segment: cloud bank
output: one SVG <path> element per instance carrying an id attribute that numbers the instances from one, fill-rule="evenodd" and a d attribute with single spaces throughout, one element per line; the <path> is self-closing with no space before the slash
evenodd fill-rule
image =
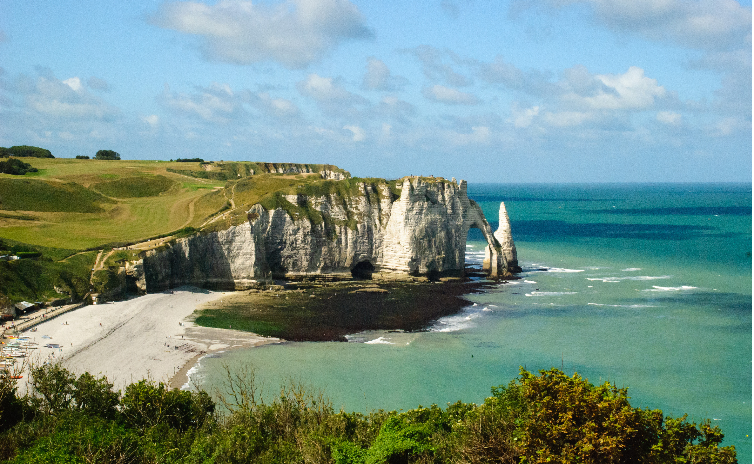
<path id="1" fill-rule="evenodd" d="M 221 0 L 215 6 L 196 2 L 176 2 L 164 3 L 152 19 L 153 23 L 163 28 L 200 37 L 202 41 L 201 49 L 205 59 L 245 65 L 263 61 L 274 61 L 290 69 L 303 68 L 317 60 L 343 40 L 369 38 L 373 35 L 356 6 L 346 0 L 289 0 L 276 4 L 253 4 L 249 1 L 233 0 Z"/>

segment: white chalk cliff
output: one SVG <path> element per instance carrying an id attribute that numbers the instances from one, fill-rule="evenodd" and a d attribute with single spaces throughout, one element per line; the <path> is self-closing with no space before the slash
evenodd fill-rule
<path id="1" fill-rule="evenodd" d="M 464 270 L 467 234 L 471 227 L 480 228 L 487 241 L 485 268 L 491 277 L 502 277 L 518 270 L 515 246 L 512 240 L 507 212 L 501 203 L 499 231 L 493 233 L 480 207 L 467 197 L 465 180 L 458 184 L 440 179 L 408 177 L 398 184 L 400 195 L 397 199 L 386 181 L 378 180 L 356 183 L 351 194 L 301 195 L 285 195 L 285 206 L 267 210 L 259 203 L 248 209 L 246 222 L 221 231 L 200 233 L 190 237 L 177 240 L 168 247 L 149 251 L 144 255 L 139 287 L 149 292 L 186 284 L 215 288 L 246 288 L 261 280 L 276 277 L 293 278 L 310 275 L 368 275 L 373 272 L 425 275 L 462 274 Z"/>

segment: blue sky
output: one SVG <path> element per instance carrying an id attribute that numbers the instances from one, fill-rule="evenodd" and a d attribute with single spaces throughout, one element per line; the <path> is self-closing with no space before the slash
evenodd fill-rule
<path id="1" fill-rule="evenodd" d="M 335 164 L 357 175 L 393 178 L 411 174 L 463 178 L 473 182 L 601 182 L 752 181 L 751 3 L 728 0 L 519 0 L 506 1 L 446 0 L 422 2 L 325 0 L 247 1 L 76 1 L 4 0 L 0 5 L 0 146 L 33 145 L 50 149 L 56 157 L 93 156 L 98 149 L 114 149 L 127 159 L 203 158 L 207 160 L 279 161 Z"/>

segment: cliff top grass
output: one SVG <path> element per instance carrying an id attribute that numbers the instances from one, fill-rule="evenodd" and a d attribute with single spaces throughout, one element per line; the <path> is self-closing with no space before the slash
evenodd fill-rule
<path id="1" fill-rule="evenodd" d="M 318 189 L 343 190 L 333 181 L 323 181 L 319 173 L 325 171 L 342 175 L 349 181 L 350 173 L 332 165 L 252 162 L 183 162 L 41 158 L 24 158 L 37 172 L 19 176 L 0 174 L 0 237 L 31 245 L 78 251 L 139 243 L 157 237 L 163 237 L 188 228 L 192 230 L 225 228 L 246 219 L 245 212 L 254 204 L 270 198 L 277 198 L 276 192 L 294 192 L 298 189 L 309 188 L 306 192 L 313 193 Z M 324 187 L 307 187 L 324 182 Z M 295 170 L 313 172 L 298 175 Z"/>
<path id="2" fill-rule="evenodd" d="M 199 226 L 208 218 L 219 211 L 228 202 L 225 197 L 213 192 L 223 188 L 226 182 L 208 179 L 199 179 L 169 172 L 170 168 L 183 164 L 175 162 L 54 159 L 50 158 L 24 158 L 39 172 L 24 176 L 0 175 L 0 214 L 4 219 L 0 224 L 0 238 L 6 238 L 31 245 L 74 250 L 83 250 L 121 243 L 133 243 L 175 231 L 188 226 Z"/>

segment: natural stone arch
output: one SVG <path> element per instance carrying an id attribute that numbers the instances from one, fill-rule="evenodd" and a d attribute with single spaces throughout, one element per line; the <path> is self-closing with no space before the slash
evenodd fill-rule
<path id="1" fill-rule="evenodd" d="M 480 230 L 485 238 L 487 245 L 485 249 L 485 259 L 483 263 L 483 270 L 488 272 L 489 276 L 495 278 L 500 277 L 505 274 L 506 266 L 506 261 L 500 244 L 493 233 L 489 224 L 486 220 L 480 206 L 471 200 L 466 219 L 465 230 L 467 235 L 470 228 L 476 228 Z"/>

